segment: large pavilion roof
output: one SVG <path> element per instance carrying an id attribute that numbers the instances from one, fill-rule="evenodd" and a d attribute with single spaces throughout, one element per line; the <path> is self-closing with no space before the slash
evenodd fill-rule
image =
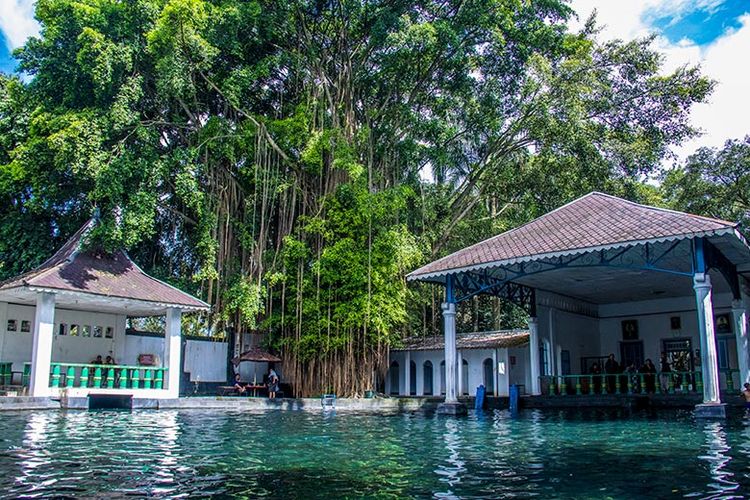
<path id="1" fill-rule="evenodd" d="M 411 280 L 423 280 L 463 270 L 497 266 L 518 262 L 637 244 L 644 242 L 654 242 L 714 236 L 730 235 L 746 248 L 735 223 L 666 209 L 643 205 L 599 192 L 592 192 L 517 228 L 505 232 L 430 263 L 410 273 L 407 278 Z M 750 262 L 750 252 L 745 258 Z"/>
<path id="2" fill-rule="evenodd" d="M 83 240 L 96 222 L 92 219 L 71 237 L 52 257 L 35 269 L 0 284 L 0 300 L 22 303 L 32 303 L 35 292 L 46 291 L 58 293 L 57 303 L 78 309 L 87 307 L 110 312 L 125 312 L 129 314 L 157 314 L 169 307 L 190 311 L 202 311 L 210 309 L 208 304 L 170 285 L 148 275 L 135 264 L 122 249 L 111 254 L 83 249 Z"/>
<path id="3" fill-rule="evenodd" d="M 456 333 L 456 345 L 458 349 L 486 349 L 519 347 L 527 344 L 529 340 L 529 334 L 528 330 L 501 330 L 494 331 L 463 333 Z M 444 349 L 444 336 L 440 335 L 438 336 L 420 337 L 405 339 L 403 347 L 393 348 L 392 351 L 415 351 L 438 350 Z"/>

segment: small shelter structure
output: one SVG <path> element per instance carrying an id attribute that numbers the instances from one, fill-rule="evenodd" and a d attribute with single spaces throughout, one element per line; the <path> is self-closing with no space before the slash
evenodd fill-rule
<path id="1" fill-rule="evenodd" d="M 37 268 L 0 284 L 0 366 L 10 374 L 17 371 L 23 373 L 23 382 L 32 396 L 56 396 L 66 389 L 69 396 L 86 396 L 93 391 L 99 394 L 129 394 L 136 398 L 176 398 L 179 394 L 181 347 L 181 317 L 183 313 L 209 311 L 208 304 L 172 286 L 146 274 L 121 250 L 111 254 L 84 249 L 85 238 L 96 222 L 92 219 L 79 230 L 49 259 Z M 133 354 L 132 363 L 103 365 L 90 363 L 96 356 L 109 353 L 115 361 L 125 358 L 125 330 L 127 316 L 166 316 L 164 351 L 161 356 L 162 366 L 140 366 Z"/>
<path id="2" fill-rule="evenodd" d="M 457 372 L 458 394 L 467 395 L 477 386 L 484 385 L 488 393 L 497 396 L 509 396 L 509 384 L 524 384 L 524 364 L 520 362 L 528 350 L 529 331 L 525 330 L 506 330 L 456 334 L 457 365 L 461 367 Z M 391 349 L 389 371 L 385 383 L 386 394 L 408 396 L 406 395 L 426 396 L 446 394 L 445 364 L 444 355 L 445 347 L 444 336 L 429 336 L 406 339 L 403 346 Z"/>
<path id="3" fill-rule="evenodd" d="M 258 369 L 261 368 L 260 373 L 260 381 L 263 381 L 264 375 L 268 372 L 268 368 L 274 364 L 283 361 L 279 357 L 272 354 L 258 346 L 252 346 L 237 357 L 233 358 L 232 362 L 235 367 L 235 373 L 240 373 L 243 379 L 249 381 L 251 376 L 254 384 L 258 382 Z M 241 363 L 245 362 L 246 369 L 241 369 Z M 275 370 L 279 371 L 278 366 Z"/>
<path id="4" fill-rule="evenodd" d="M 462 411 L 457 398 L 457 369 L 455 319 L 457 305 L 480 293 L 497 296 L 522 306 L 529 314 L 529 357 L 527 393 L 539 395 L 545 380 L 557 392 L 567 376 L 584 376 L 589 363 L 613 353 L 621 365 L 638 365 L 651 357 L 658 368 L 662 354 L 673 368 L 681 359 L 681 386 L 702 392 L 703 403 L 696 408 L 699 415 L 724 415 L 720 387 L 731 389 L 750 380 L 750 354 L 747 323 L 750 268 L 750 248 L 734 223 L 640 204 L 594 191 L 528 223 L 427 264 L 408 275 L 407 280 L 437 283 L 445 287 L 445 300 L 443 304 L 446 393 L 443 412 Z M 663 390 L 673 390 L 677 380 L 671 374 Z"/>

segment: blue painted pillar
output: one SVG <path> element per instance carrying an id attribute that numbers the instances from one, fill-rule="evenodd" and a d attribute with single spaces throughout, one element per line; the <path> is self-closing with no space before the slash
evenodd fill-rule
<path id="1" fill-rule="evenodd" d="M 701 348 L 701 364 L 703 387 L 703 405 L 717 405 L 721 404 L 720 395 L 717 350 L 714 329 L 712 298 L 712 287 L 706 261 L 704 241 L 699 238 L 694 240 L 694 267 L 693 286 L 696 297 L 699 336 Z"/>
<path id="2" fill-rule="evenodd" d="M 457 366 L 456 337 L 455 321 L 456 309 L 456 305 L 453 287 L 453 276 L 449 275 L 446 278 L 446 299 L 442 306 L 444 325 L 445 354 L 446 386 L 445 403 L 457 403 L 457 378 L 456 374 Z"/>

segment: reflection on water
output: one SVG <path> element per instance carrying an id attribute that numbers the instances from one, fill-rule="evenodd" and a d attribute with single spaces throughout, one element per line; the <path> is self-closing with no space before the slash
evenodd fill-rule
<path id="1" fill-rule="evenodd" d="M 282 412 L 254 413 L 191 411 L 17 412 L 4 414 L 0 422 L 0 491 L 4 497 L 33 496 L 231 496 L 289 498 L 295 497 L 316 498 L 378 496 L 396 497 L 515 498 L 653 498 L 658 497 L 735 498 L 747 496 L 750 481 L 750 422 L 737 414 L 726 421 L 696 422 L 689 412 L 637 413 L 575 410 L 571 411 L 523 411 L 514 419 L 504 410 L 457 419 L 420 415 L 379 416 L 362 414 Z"/>
<path id="2" fill-rule="evenodd" d="M 727 442 L 727 436 L 724 429 L 725 423 L 718 421 L 706 422 L 703 429 L 706 439 L 705 449 L 706 453 L 698 458 L 704 460 L 708 463 L 710 472 L 710 482 L 707 484 L 709 496 L 706 498 L 722 498 L 739 488 L 739 484 L 733 480 L 734 474 L 729 470 L 728 465 L 732 459 L 730 455 L 731 449 Z"/>

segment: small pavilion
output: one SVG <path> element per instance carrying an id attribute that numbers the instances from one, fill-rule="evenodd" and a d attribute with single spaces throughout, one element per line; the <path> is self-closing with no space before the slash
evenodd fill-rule
<path id="1" fill-rule="evenodd" d="M 508 397 L 510 384 L 525 385 L 525 375 L 522 371 L 524 367 L 518 362 L 528 350 L 528 342 L 529 334 L 527 330 L 506 330 L 464 333 L 456 334 L 457 365 L 461 367 L 457 372 L 458 395 L 469 395 L 474 388 L 480 385 L 484 386 L 487 394 L 499 397 Z M 443 355 L 445 349 L 443 336 L 429 336 L 406 339 L 402 346 L 391 349 L 388 375 L 385 381 L 385 392 L 390 395 L 413 396 L 432 396 L 446 393 L 445 362 Z"/>
<path id="2" fill-rule="evenodd" d="M 735 223 L 639 204 L 594 191 L 524 225 L 461 250 L 419 268 L 408 275 L 407 280 L 436 283 L 445 287 L 445 300 L 443 304 L 446 393 L 441 411 L 448 413 L 465 411 L 457 398 L 457 375 L 455 318 L 457 305 L 481 293 L 496 296 L 521 306 L 529 313 L 528 394 L 540 395 L 544 377 L 562 377 L 612 353 L 624 363 L 640 364 L 648 357 L 658 365 L 661 355 L 680 351 L 697 375 L 689 375 L 690 387 L 701 389 L 703 402 L 696 407 L 696 415 L 724 415 L 720 389 L 720 378 L 729 389 L 750 380 L 750 349 L 748 345 L 748 278 L 750 274 L 750 248 Z"/>
<path id="3" fill-rule="evenodd" d="M 5 372 L 21 371 L 30 396 L 59 396 L 64 391 L 70 397 L 87 397 L 90 393 L 128 395 L 134 398 L 177 398 L 179 394 L 181 355 L 181 318 L 183 313 L 209 311 L 209 305 L 196 298 L 146 274 L 121 250 L 110 254 L 84 249 L 85 238 L 96 222 L 92 219 L 70 238 L 55 254 L 36 269 L 0 284 L 0 364 Z M 146 356 L 133 355 L 127 360 L 125 330 L 127 317 L 166 316 L 164 352 Z M 92 364 L 91 359 L 108 353 L 119 363 L 114 365 Z"/>

